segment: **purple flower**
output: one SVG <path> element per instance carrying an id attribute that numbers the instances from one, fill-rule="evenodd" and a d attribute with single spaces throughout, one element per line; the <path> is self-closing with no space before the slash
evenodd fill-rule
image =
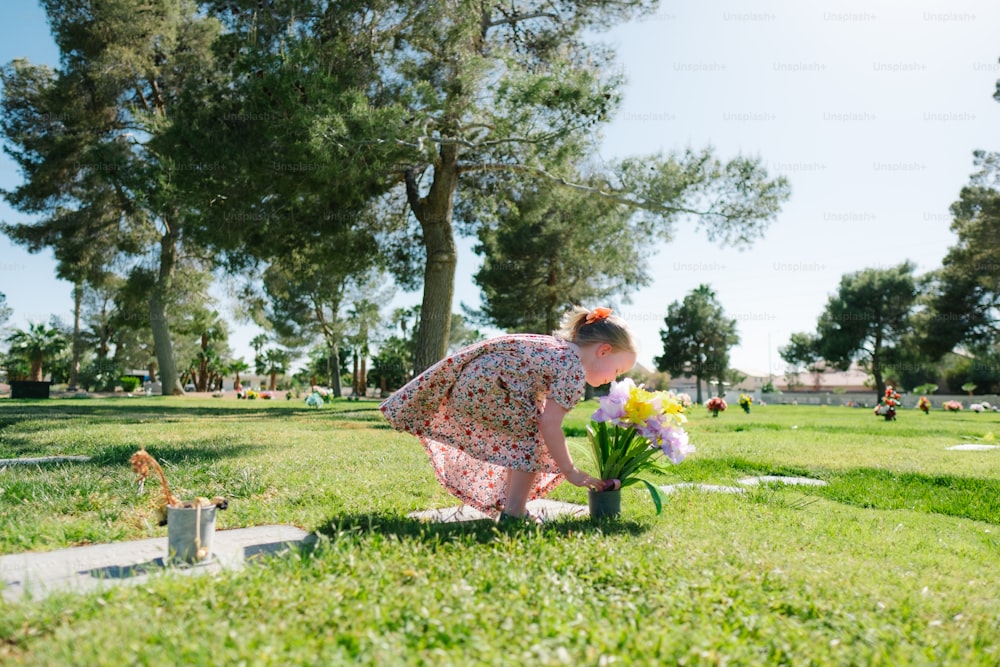
<path id="1" fill-rule="evenodd" d="M 625 378 L 620 382 L 612 381 L 608 395 L 599 398 L 599 408 L 592 414 L 592 419 L 597 422 L 620 422 L 625 413 L 624 407 L 635 387 L 634 383 L 630 378 Z"/>
<path id="2" fill-rule="evenodd" d="M 667 457 L 675 464 L 680 463 L 689 454 L 695 452 L 694 447 L 689 444 L 687 432 L 683 429 L 679 428 L 670 428 L 663 434 L 660 444 L 662 450 Z"/>

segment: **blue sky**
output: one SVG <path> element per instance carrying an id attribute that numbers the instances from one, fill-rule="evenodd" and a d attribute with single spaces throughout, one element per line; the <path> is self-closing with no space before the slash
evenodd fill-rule
<path id="1" fill-rule="evenodd" d="M 658 333 L 667 307 L 704 282 L 712 286 L 728 314 L 737 319 L 742 343 L 732 351 L 732 365 L 749 372 L 783 374 L 784 365 L 776 351 L 794 331 L 811 331 L 842 275 L 865 268 L 894 266 L 909 258 L 924 272 L 936 268 L 953 240 L 948 209 L 973 170 L 973 149 L 1000 150 L 1000 104 L 992 99 L 1000 69 L 1000 4 L 994 0 L 837 2 L 665 0 L 654 14 L 598 36 L 616 49 L 627 84 L 620 114 L 603 132 L 603 159 L 711 145 L 722 159 L 741 153 L 761 156 L 771 171 L 789 177 L 793 195 L 762 239 L 743 252 L 711 245 L 690 221 L 679 225 L 673 242 L 660 244 L 650 267 L 654 284 L 632 295 L 630 304 L 615 304 L 643 342 L 639 362 L 649 365 L 661 349 Z M 47 319 L 52 312 L 70 320 L 70 285 L 54 279 L 51 255 L 30 255 L 0 238 L 0 288 L 15 311 L 9 327 Z M 24 56 L 37 63 L 57 64 L 57 54 L 41 9 L 31 0 L 5 0 L 0 11 L 0 63 Z M 479 261 L 463 242 L 455 303 L 478 305 L 478 293 L 470 281 Z M 230 340 L 236 353 L 250 360 L 249 341 L 257 329 L 237 326 Z M 0 187 L 10 187 L 20 181 L 16 168 L 5 155 L 0 161 Z M 25 218 L 0 203 L 0 220 L 16 222 Z M 419 294 L 400 294 L 398 304 L 419 303 Z"/>

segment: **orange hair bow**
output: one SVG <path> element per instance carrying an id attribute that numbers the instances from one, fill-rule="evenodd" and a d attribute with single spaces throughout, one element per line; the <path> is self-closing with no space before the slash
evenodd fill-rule
<path id="1" fill-rule="evenodd" d="M 613 313 L 612 309 L 605 307 L 596 307 L 587 314 L 586 321 L 587 324 L 591 324 L 597 321 L 605 319 Z"/>

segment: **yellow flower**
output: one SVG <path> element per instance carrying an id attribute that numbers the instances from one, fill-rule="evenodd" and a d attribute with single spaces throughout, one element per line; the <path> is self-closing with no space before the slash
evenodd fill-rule
<path id="1" fill-rule="evenodd" d="M 624 407 L 625 416 L 628 421 L 634 424 L 643 424 L 650 418 L 655 416 L 657 412 L 654 402 L 655 396 L 650 392 L 637 386 L 631 393 Z"/>
<path id="2" fill-rule="evenodd" d="M 656 393 L 660 401 L 660 411 L 671 421 L 676 424 L 681 424 L 686 423 L 686 416 L 683 414 L 685 409 L 682 403 L 673 395 L 667 392 L 661 391 Z"/>

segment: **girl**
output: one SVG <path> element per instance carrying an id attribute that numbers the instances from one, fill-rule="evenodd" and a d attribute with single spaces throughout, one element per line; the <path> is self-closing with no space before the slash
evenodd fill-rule
<path id="1" fill-rule="evenodd" d="M 605 385 L 633 367 L 636 361 L 636 343 L 626 323 L 608 308 L 585 309 L 577 307 L 564 318 L 561 329 L 552 335 L 524 334 L 506 335 L 474 344 L 435 364 L 384 401 L 380 408 L 393 427 L 419 437 L 429 456 L 438 480 L 448 491 L 467 504 L 488 514 L 533 520 L 525 504 L 550 492 L 564 478 L 576 486 L 600 489 L 606 484 L 574 467 L 562 429 L 563 418 L 582 396 L 585 382 L 595 387 Z"/>

